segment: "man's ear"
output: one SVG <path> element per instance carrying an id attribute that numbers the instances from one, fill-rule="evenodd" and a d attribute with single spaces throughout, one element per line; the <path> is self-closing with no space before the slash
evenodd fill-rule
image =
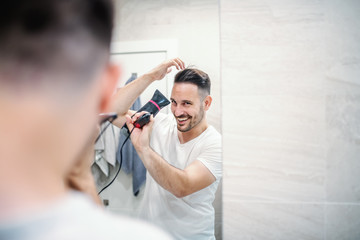
<path id="1" fill-rule="evenodd" d="M 112 64 L 108 64 L 105 68 L 102 78 L 102 84 L 101 99 L 99 107 L 99 112 L 102 113 L 110 112 L 112 111 L 111 106 L 111 102 L 113 95 L 115 92 L 120 74 L 120 70 L 119 66 Z"/>
<path id="2" fill-rule="evenodd" d="M 212 98 L 209 94 L 208 96 L 206 96 L 203 102 L 204 102 L 204 110 L 207 111 L 210 107 L 212 102 Z"/>

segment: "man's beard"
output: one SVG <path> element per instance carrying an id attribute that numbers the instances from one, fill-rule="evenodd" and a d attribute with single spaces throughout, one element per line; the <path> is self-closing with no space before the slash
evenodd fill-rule
<path id="1" fill-rule="evenodd" d="M 204 116 L 204 112 L 202 107 L 201 106 L 199 113 L 199 114 L 194 117 L 187 115 L 182 115 L 178 117 L 176 117 L 176 119 L 181 118 L 188 118 L 189 122 L 187 127 L 184 130 L 177 122 L 177 129 L 181 132 L 187 132 L 189 131 L 198 125 L 202 120 Z"/>

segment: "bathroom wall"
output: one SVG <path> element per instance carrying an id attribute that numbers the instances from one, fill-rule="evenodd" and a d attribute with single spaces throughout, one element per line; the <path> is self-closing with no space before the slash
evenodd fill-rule
<path id="1" fill-rule="evenodd" d="M 223 162 L 224 177 L 223 188 L 223 239 L 300 239 L 353 240 L 360 239 L 360 47 L 360 0 L 220 0 L 221 63 Z"/>

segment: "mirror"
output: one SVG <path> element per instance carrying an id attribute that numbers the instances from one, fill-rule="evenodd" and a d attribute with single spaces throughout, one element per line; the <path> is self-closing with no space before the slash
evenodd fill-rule
<path id="1" fill-rule="evenodd" d="M 213 98 L 212 106 L 207 113 L 208 123 L 213 126 L 221 133 L 220 56 L 219 29 L 219 8 L 217 0 L 173 1 L 115 0 L 116 12 L 111 59 L 122 67 L 122 75 L 119 81 L 119 87 L 123 86 L 132 74 L 141 75 L 164 60 L 174 57 L 180 57 L 187 66 L 193 66 L 202 70 L 208 74 L 211 80 L 211 94 Z M 114 183 L 105 191 L 101 194 L 101 198 L 106 202 L 108 211 L 132 216 L 136 214 L 142 198 L 142 191 L 135 197 L 132 191 L 132 176 L 121 172 Z M 141 97 L 142 104 L 147 101 L 157 87 L 169 98 L 171 90 L 173 79 L 176 72 L 174 68 L 165 81 L 157 82 L 146 91 Z M 215 212 L 215 235 L 217 239 L 221 239 L 222 233 L 222 209 L 221 182 L 220 182 L 214 204 Z M 109 174 L 108 179 L 111 179 L 113 175 Z M 169 108 L 164 110 L 166 112 L 170 112 Z"/>

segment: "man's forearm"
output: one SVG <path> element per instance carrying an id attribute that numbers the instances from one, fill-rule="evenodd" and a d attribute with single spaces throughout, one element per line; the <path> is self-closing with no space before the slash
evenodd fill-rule
<path id="1" fill-rule="evenodd" d="M 186 172 L 171 165 L 166 161 L 159 155 L 149 147 L 146 150 L 138 151 L 139 156 L 142 160 L 147 170 L 157 183 L 165 189 L 172 193 L 177 197 L 183 197 L 189 194 L 189 184 Z"/>
<path id="2" fill-rule="evenodd" d="M 153 81 L 162 79 L 171 71 L 171 67 L 175 67 L 179 70 L 185 67 L 184 63 L 180 59 L 176 58 L 165 61 L 147 73 L 141 76 L 132 82 L 120 89 L 118 91 L 113 98 L 113 102 L 112 107 L 113 111 L 118 114 L 118 119 L 113 123 L 121 128 L 125 121 L 125 116 L 131 106 L 140 95 Z"/>
<path id="3" fill-rule="evenodd" d="M 155 79 L 149 74 L 144 74 L 135 80 L 121 88 L 116 93 L 113 98 L 113 103 L 112 107 L 113 111 L 117 113 L 120 116 L 125 116 L 131 106 L 140 95 Z"/>

